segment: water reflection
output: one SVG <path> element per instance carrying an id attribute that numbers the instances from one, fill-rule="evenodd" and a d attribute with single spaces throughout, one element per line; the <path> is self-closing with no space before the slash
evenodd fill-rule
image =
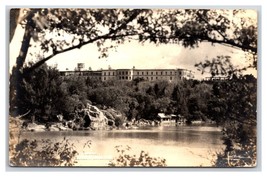
<path id="1" fill-rule="evenodd" d="M 58 132 L 25 132 L 22 134 L 22 138 L 49 139 L 57 141 L 63 139 L 61 138 L 66 137 L 75 143 L 75 146 L 81 151 L 83 151 L 82 146 L 87 140 L 92 140 L 92 145 L 89 151 L 92 153 L 104 156 L 113 156 L 115 152 L 114 147 L 118 145 L 129 145 L 135 150 L 136 154 L 142 150 L 148 151 L 152 155 L 166 158 L 168 166 L 196 166 L 203 165 L 209 166 L 211 161 L 208 157 L 211 155 L 210 152 L 215 152 L 222 148 L 221 134 L 220 129 L 216 127 L 190 126 L 170 126 L 168 127 L 143 127 L 139 129 L 127 130 L 97 131 L 80 131 Z M 106 166 L 109 161 L 89 161 L 83 161 L 78 164 L 80 165 L 91 166 Z"/>

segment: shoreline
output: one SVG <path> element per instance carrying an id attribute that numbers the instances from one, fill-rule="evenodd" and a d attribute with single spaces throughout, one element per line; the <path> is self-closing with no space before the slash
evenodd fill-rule
<path id="1" fill-rule="evenodd" d="M 96 129 L 90 128 L 92 127 L 84 128 L 74 129 L 63 126 L 61 123 L 57 123 L 53 124 L 48 128 L 44 125 L 42 124 L 30 123 L 26 128 L 22 128 L 21 131 L 26 132 L 60 132 L 79 131 L 111 131 L 130 130 L 145 130 L 146 127 L 157 127 L 160 129 L 162 129 L 164 127 L 177 127 L 186 126 L 190 127 L 194 126 L 207 127 L 219 127 L 215 125 L 217 124 L 211 123 L 201 123 L 203 124 L 197 123 L 193 123 L 189 125 L 183 124 L 177 124 L 165 125 L 167 124 L 161 125 L 143 125 L 133 124 L 135 125 L 117 127 L 107 126 Z"/>

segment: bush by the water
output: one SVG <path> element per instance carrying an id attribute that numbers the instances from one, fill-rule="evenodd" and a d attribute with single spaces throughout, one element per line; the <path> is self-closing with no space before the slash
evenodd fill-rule
<path id="1" fill-rule="evenodd" d="M 123 147 L 125 146 L 116 146 L 115 148 L 118 154 L 111 162 L 110 160 L 109 166 L 114 167 L 166 167 L 166 161 L 164 158 L 156 157 L 151 157 L 148 152 L 142 151 L 141 151 L 139 155 L 131 155 L 130 152 L 131 148 L 129 146 Z"/>
<path id="2" fill-rule="evenodd" d="M 76 164 L 74 163 L 77 163 L 75 159 L 78 154 L 73 143 L 71 143 L 65 138 L 60 142 L 52 142 L 52 141 L 48 139 L 39 141 L 35 140 L 31 140 L 25 139 L 23 140 L 15 146 L 15 148 L 13 152 L 11 152 L 12 156 L 10 158 L 10 165 L 13 166 L 72 166 Z"/>
<path id="3" fill-rule="evenodd" d="M 215 167 L 255 167 L 257 163 L 257 154 L 256 139 L 249 139 L 247 143 L 248 144 L 237 144 L 229 151 L 225 151 L 221 153 L 216 154 L 214 158 L 213 165 Z"/>

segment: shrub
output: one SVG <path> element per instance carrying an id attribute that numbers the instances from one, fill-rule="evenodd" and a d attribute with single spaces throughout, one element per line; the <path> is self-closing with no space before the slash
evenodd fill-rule
<path id="1" fill-rule="evenodd" d="M 166 160 L 162 158 L 157 158 L 149 156 L 149 155 L 147 152 L 143 151 L 140 152 L 139 156 L 137 155 L 130 155 L 129 152 L 132 149 L 128 146 L 125 147 L 121 146 L 116 146 L 115 148 L 118 154 L 118 156 L 109 163 L 109 166 L 114 167 L 165 167 L 166 165 Z"/>
<path id="2" fill-rule="evenodd" d="M 256 139 L 249 139 L 248 143 L 244 144 L 235 144 L 235 146 L 233 146 L 231 150 L 227 151 L 226 149 L 224 152 L 216 154 L 216 158 L 212 165 L 215 167 L 255 167 L 256 165 L 256 155 L 257 157 L 256 148 Z"/>
<path id="3" fill-rule="evenodd" d="M 72 166 L 76 163 L 75 159 L 78 154 L 73 143 L 72 144 L 67 140 L 69 139 L 64 138 L 63 141 L 54 143 L 50 140 L 48 139 L 39 141 L 35 140 L 29 140 L 25 139 L 16 145 L 14 151 L 10 153 L 10 165 L 13 166 Z"/>

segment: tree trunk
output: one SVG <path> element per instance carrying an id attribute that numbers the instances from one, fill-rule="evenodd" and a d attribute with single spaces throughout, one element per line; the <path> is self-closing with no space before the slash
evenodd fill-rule
<path id="1" fill-rule="evenodd" d="M 23 93 L 22 94 L 21 88 L 23 81 L 23 66 L 25 62 L 30 44 L 30 42 L 32 34 L 34 27 L 34 23 L 32 19 L 35 13 L 33 10 L 32 12 L 28 13 L 26 20 L 25 30 L 21 46 L 19 54 L 16 60 L 16 65 L 12 70 L 12 74 L 10 78 L 10 109 L 13 109 L 15 105 L 17 106 L 20 104 L 17 104 Z M 15 110 L 9 110 L 12 112 L 16 114 L 20 114 L 21 112 L 19 107 L 16 107 L 19 109 Z"/>
<path id="2" fill-rule="evenodd" d="M 19 55 L 16 60 L 16 67 L 18 71 L 23 72 L 22 69 L 26 59 L 28 51 L 30 44 L 31 37 L 34 27 L 34 23 L 33 23 L 31 18 L 33 17 L 34 13 L 32 13 L 28 16 L 27 20 L 27 24 L 26 25 L 24 34 L 21 47 L 20 50 Z"/>
<path id="3" fill-rule="evenodd" d="M 10 12 L 10 35 L 9 42 L 11 42 L 15 33 L 15 32 L 17 25 L 20 12 L 20 9 L 11 9 Z"/>

